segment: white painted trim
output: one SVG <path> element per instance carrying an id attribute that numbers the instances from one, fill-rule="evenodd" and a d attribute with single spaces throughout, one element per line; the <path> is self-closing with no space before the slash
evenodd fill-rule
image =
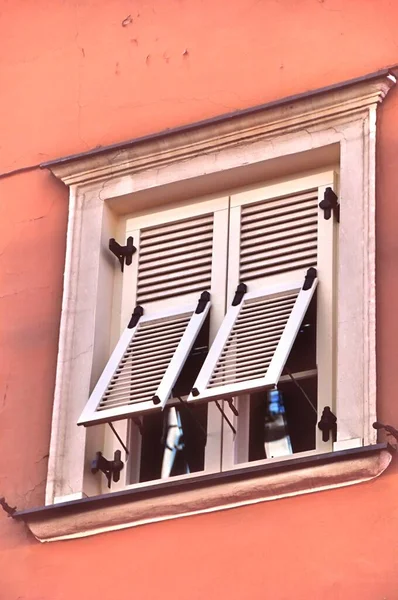
<path id="1" fill-rule="evenodd" d="M 352 438 L 354 439 L 350 439 L 334 442 L 333 445 L 333 451 L 339 451 L 353 448 L 360 447 L 363 445 L 363 439 L 361 438 Z"/>
<path id="2" fill-rule="evenodd" d="M 336 289 L 337 285 L 336 276 L 336 267 L 338 247 L 338 230 L 339 226 L 333 213 L 330 219 L 326 220 L 323 211 L 319 208 L 318 215 L 318 250 L 317 271 L 320 282 L 317 292 L 316 345 L 316 356 L 318 383 L 317 405 L 318 417 L 317 422 L 321 417 L 325 406 L 329 406 L 334 413 L 336 413 L 336 349 L 337 345 L 336 318 L 338 307 L 336 303 Z M 316 426 L 316 449 L 320 452 L 332 451 L 333 447 L 332 436 L 326 443 L 322 438 L 322 432 Z M 318 188 L 318 203 L 324 199 L 324 193 L 327 187 L 332 188 L 338 195 L 338 191 L 335 181 L 335 174 L 331 173 L 331 179 Z"/>

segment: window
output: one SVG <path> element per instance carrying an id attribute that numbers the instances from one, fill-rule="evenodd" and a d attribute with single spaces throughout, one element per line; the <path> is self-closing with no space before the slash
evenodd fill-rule
<path id="1" fill-rule="evenodd" d="M 80 417 L 78 424 L 88 426 L 113 423 L 105 435 L 108 455 L 125 447 L 126 466 L 117 487 L 201 471 L 225 470 L 246 462 L 276 458 L 303 451 L 324 452 L 332 449 L 332 433 L 323 441 L 317 426 L 326 405 L 334 412 L 335 363 L 335 258 L 337 251 L 337 220 L 331 210 L 327 214 L 319 205 L 336 185 L 337 177 L 332 171 L 294 178 L 217 198 L 191 201 L 175 207 L 125 218 L 125 238 L 133 238 L 136 249 L 131 266 L 125 266 L 122 277 L 121 308 L 121 336 Z"/>
<path id="2" fill-rule="evenodd" d="M 177 395 L 166 414 L 155 406 L 139 416 L 141 432 L 135 422 L 115 421 L 113 426 L 132 454 L 119 482 L 112 489 L 125 486 L 126 480 L 139 486 L 166 473 L 187 477 L 187 462 L 191 471 L 224 471 L 272 456 L 283 458 L 299 452 L 321 452 L 327 447 L 337 450 L 376 443 L 376 435 L 370 424 L 375 420 L 376 394 L 375 359 L 374 217 L 375 199 L 375 136 L 377 107 L 395 81 L 391 73 L 383 72 L 325 90 L 198 125 L 190 129 L 166 133 L 120 148 L 111 148 L 45 165 L 71 188 L 64 291 L 46 499 L 49 504 L 98 494 L 105 489 L 99 485 L 100 477 L 91 475 L 90 462 L 101 447 L 108 458 L 119 443 L 108 425 L 75 426 L 137 304 L 144 307 L 143 323 L 165 322 L 169 311 L 190 316 L 203 290 L 209 290 L 211 306 L 195 339 L 178 346 L 189 357 L 168 371 L 177 394 L 187 398 L 185 408 L 195 413 L 195 420 L 185 412 Z M 211 398 L 188 398 L 219 332 L 240 281 L 247 285 L 247 299 L 252 293 L 265 297 L 273 286 L 296 285 L 313 265 L 316 253 L 318 283 L 275 389 L 243 389 L 231 399 L 218 399 L 224 417 Z M 151 442 L 154 430 L 171 434 L 179 446 L 188 427 L 190 441 L 207 434 L 207 446 L 195 455 L 189 442 L 190 461 L 170 461 L 173 450 L 155 448 Z M 109 237 L 121 240 L 130 234 L 141 251 L 122 275 L 108 252 Z M 337 189 L 342 212 L 339 225 L 318 209 L 323 187 Z M 324 442 L 316 424 L 327 405 L 338 418 L 336 442 Z M 308 232 L 293 226 L 303 218 L 316 218 L 318 230 L 317 240 Z M 175 251 L 182 238 L 189 258 L 186 265 Z M 179 242 L 173 225 L 179 221 L 189 225 Z M 315 178 L 331 168 L 339 173 L 339 180 Z M 291 238 L 280 237 L 279 224 L 293 233 Z M 296 184 L 309 171 L 313 183 Z M 201 256 L 196 262 L 193 248 L 199 239 Z M 273 230 L 266 239 L 261 231 L 269 222 Z M 156 384 L 160 387 L 169 366 Z M 294 208 L 279 214 L 291 202 Z M 148 464 L 148 473 L 142 473 L 142 464 Z M 165 252 L 159 260 L 159 247 Z"/>

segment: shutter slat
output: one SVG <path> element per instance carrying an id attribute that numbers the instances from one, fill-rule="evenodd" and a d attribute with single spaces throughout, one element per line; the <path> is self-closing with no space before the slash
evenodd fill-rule
<path id="1" fill-rule="evenodd" d="M 152 241 L 158 237 L 163 238 L 166 234 L 169 236 L 181 234 L 181 227 L 180 222 L 173 222 L 171 223 L 153 227 L 146 229 L 144 229 L 141 235 L 142 239 Z M 208 229 L 209 223 L 209 216 L 205 215 L 204 217 L 198 217 L 184 221 L 184 230 L 188 231 L 192 229 L 199 230 Z"/>
<path id="2" fill-rule="evenodd" d="M 158 284 L 165 283 L 178 280 L 185 279 L 187 270 L 189 272 L 191 277 L 194 278 L 203 276 L 203 268 L 207 263 L 202 260 L 198 260 L 193 263 L 190 261 L 185 261 L 185 257 L 183 257 L 178 269 L 170 269 L 158 268 L 155 266 L 151 269 L 151 273 L 146 273 L 140 276 L 139 283 L 142 287 L 152 287 Z"/>
<path id="3" fill-rule="evenodd" d="M 310 190 L 309 192 L 243 206 L 241 217 L 241 233 L 240 276 L 241 280 L 246 282 L 296 269 L 305 268 L 316 265 L 317 257 L 317 235 L 318 205 L 317 190 Z"/>
<path id="4" fill-rule="evenodd" d="M 271 236 L 267 236 L 263 243 L 259 242 L 256 244 L 257 252 L 262 254 L 272 250 L 281 249 L 288 247 L 292 244 L 307 243 L 312 243 L 317 240 L 317 234 L 316 227 L 310 227 L 306 228 L 299 228 L 292 230 L 292 236 L 283 236 L 278 233 Z M 242 261 L 244 261 L 247 256 L 253 256 L 251 239 L 246 244 L 242 244 L 241 253 Z M 288 237 L 294 237 L 293 243 Z M 305 232 L 304 229 L 308 229 Z"/>
<path id="5" fill-rule="evenodd" d="M 239 324 L 233 328 L 233 333 L 239 334 L 239 331 L 245 330 L 247 321 L 250 320 L 250 322 L 254 323 L 258 322 L 262 324 L 272 322 L 276 322 L 277 318 L 282 318 L 286 315 L 290 314 L 292 305 L 287 304 L 283 309 L 270 312 L 262 312 L 258 311 L 254 312 L 249 315 L 242 315 L 242 319 L 240 319 Z"/>
<path id="6" fill-rule="evenodd" d="M 211 279 L 213 236 L 213 214 L 210 214 L 165 225 L 141 229 L 138 264 L 137 303 L 142 304 L 203 290 L 210 287 Z"/>
<path id="7" fill-rule="evenodd" d="M 188 282 L 188 278 L 184 277 L 177 281 L 171 282 L 162 286 L 156 286 L 142 286 L 140 295 L 138 296 L 140 304 L 148 303 L 152 301 L 165 299 L 173 297 L 177 297 L 188 293 L 199 292 L 210 287 L 211 282 L 210 278 L 202 277 L 191 278 Z"/>
<path id="8" fill-rule="evenodd" d="M 239 352 L 245 353 L 247 349 L 255 348 L 258 350 L 262 348 L 270 345 L 274 345 L 275 341 L 277 342 L 280 334 L 279 330 L 275 330 L 274 334 L 269 334 L 266 340 L 259 340 L 254 343 L 248 335 L 245 340 L 244 340 L 239 343 Z"/>
<path id="9" fill-rule="evenodd" d="M 191 245 L 195 243 L 199 251 L 204 244 L 208 247 L 212 239 L 212 232 L 208 232 L 204 234 L 194 232 L 190 232 L 192 235 L 187 234 L 185 238 L 182 236 L 176 240 L 169 241 L 166 237 L 161 244 L 160 242 L 155 245 L 144 245 L 140 250 L 140 254 L 145 262 L 152 260 L 154 255 L 163 256 L 169 251 L 174 254 L 181 253 L 181 250 L 185 248 L 187 238 Z"/>
<path id="10" fill-rule="evenodd" d="M 153 264 L 152 261 L 147 264 L 143 261 L 140 266 L 141 274 L 141 278 L 150 277 L 154 270 L 158 270 L 159 273 L 166 273 L 184 270 L 184 266 L 181 266 L 181 252 L 178 252 L 176 256 L 157 260 L 156 265 Z M 194 253 L 189 253 L 185 247 L 184 250 L 184 261 L 191 268 L 202 265 L 204 260 L 206 261 L 211 260 L 212 252 L 212 247 L 211 245 L 205 250 L 202 248 L 195 248 Z M 200 256 L 198 258 L 198 251 L 200 252 Z"/>
<path id="11" fill-rule="evenodd" d="M 286 321 L 291 311 L 285 315 L 279 317 L 267 322 L 262 320 L 259 321 L 258 319 L 252 321 L 246 321 L 243 330 L 242 330 L 238 330 L 238 334 L 241 331 L 241 335 L 238 335 L 234 332 L 235 331 L 231 332 L 231 343 L 233 340 L 234 343 L 239 344 L 239 340 L 249 336 L 249 330 L 253 340 L 254 340 L 258 331 L 261 336 L 261 332 L 283 328 Z"/>
<path id="12" fill-rule="evenodd" d="M 253 353 L 249 352 L 245 354 L 239 352 L 239 364 L 238 364 L 231 359 L 227 362 L 226 360 L 220 361 L 220 363 L 213 374 L 213 378 L 221 375 L 225 373 L 241 372 L 245 370 L 250 366 L 250 368 L 254 365 L 256 366 L 263 363 L 267 361 L 269 357 L 273 355 L 273 349 L 271 348 L 265 352 L 261 353 L 261 357 L 253 356 Z M 275 349 L 277 344 L 274 344 Z"/>
<path id="13" fill-rule="evenodd" d="M 246 236 L 252 231 L 258 228 L 259 224 L 265 227 L 270 227 L 282 223 L 287 223 L 303 219 L 311 219 L 317 211 L 317 205 L 306 203 L 301 206 L 297 205 L 293 208 L 286 207 L 286 210 L 264 211 L 260 213 L 255 217 L 249 220 L 244 218 L 242 220 L 242 225 L 244 228 Z"/>
<path id="14" fill-rule="evenodd" d="M 146 347 L 148 343 L 157 343 L 158 339 L 160 336 L 165 344 L 170 342 L 177 337 L 180 333 L 186 326 L 187 322 L 176 325 L 174 331 L 170 329 L 164 332 L 162 328 L 144 336 L 138 339 L 138 337 L 135 346 L 137 349 L 142 346 Z"/>
<path id="15" fill-rule="evenodd" d="M 308 200 L 312 200 L 315 194 L 316 194 L 315 190 L 311 190 L 303 193 L 294 194 L 286 196 L 279 197 L 266 202 L 262 201 L 249 204 L 245 205 L 245 217 L 249 219 L 251 214 L 257 215 L 262 211 L 279 207 L 279 206 L 283 208 L 289 205 L 293 205 L 299 203 L 304 202 Z"/>
<path id="16" fill-rule="evenodd" d="M 120 361 L 120 366 L 118 370 L 124 369 L 126 367 L 133 361 L 135 365 L 139 366 L 142 364 L 148 364 L 148 360 L 150 360 L 152 365 L 167 361 L 174 351 L 175 341 L 168 346 L 166 350 L 160 349 L 158 345 L 152 347 L 147 350 L 143 349 L 140 353 L 135 353 L 127 358 Z"/>
<path id="17" fill-rule="evenodd" d="M 262 263 L 266 260 L 278 259 L 283 260 L 291 256 L 301 255 L 314 254 L 314 242 L 316 246 L 316 237 L 308 241 L 301 241 L 296 243 L 273 248 L 263 251 L 258 250 L 247 256 L 241 259 L 241 266 L 248 269 L 251 265 L 258 266 L 258 263 Z"/>
<path id="18" fill-rule="evenodd" d="M 268 220 L 265 219 L 255 224 L 251 227 L 245 227 L 242 222 L 242 230 L 241 239 L 243 243 L 251 244 L 250 243 L 252 239 L 259 238 L 267 239 L 267 235 L 273 233 L 287 231 L 291 228 L 299 228 L 307 226 L 314 226 L 317 220 L 317 214 L 316 209 L 307 214 L 306 213 L 295 215 L 295 218 L 288 218 L 284 216 Z"/>
<path id="19" fill-rule="evenodd" d="M 163 364 L 157 370 L 147 374 L 145 369 L 137 373 L 134 369 L 131 369 L 130 374 L 127 369 L 123 374 L 123 377 L 119 377 L 109 385 L 105 395 L 118 388 L 122 388 L 125 386 L 130 386 L 137 385 L 141 382 L 148 381 L 161 378 L 162 374 Z"/>
<path id="20" fill-rule="evenodd" d="M 169 247 L 162 250 L 157 259 L 157 263 L 161 266 L 172 262 L 176 263 L 181 255 L 181 247 L 183 247 L 184 251 L 188 258 L 195 257 L 200 253 L 205 258 L 212 254 L 212 235 L 209 234 L 205 239 L 200 241 L 195 238 L 195 242 L 183 244 L 173 247 Z M 154 250 L 150 248 L 147 252 L 143 251 L 140 255 L 140 266 L 142 270 L 152 267 Z"/>
<path id="21" fill-rule="evenodd" d="M 245 316 L 255 312 L 268 312 L 266 313 L 277 311 L 282 308 L 287 304 L 291 305 L 295 300 L 295 296 L 287 294 L 284 298 L 280 298 L 270 299 L 269 303 L 265 305 L 261 302 L 253 302 L 248 306 L 243 306 L 241 313 L 241 318 L 244 318 Z"/>

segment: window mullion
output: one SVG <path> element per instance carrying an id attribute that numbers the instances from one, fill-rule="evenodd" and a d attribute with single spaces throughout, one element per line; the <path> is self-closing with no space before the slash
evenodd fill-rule
<path id="1" fill-rule="evenodd" d="M 317 270 L 320 283 L 317 292 L 317 326 L 316 349 L 318 385 L 318 423 L 320 419 L 325 406 L 329 406 L 335 414 L 336 408 L 335 404 L 336 372 L 336 304 L 335 300 L 336 294 L 335 276 L 337 255 L 337 222 L 333 214 L 329 219 L 325 219 L 325 215 L 322 209 L 318 211 L 318 253 Z M 332 435 L 327 443 L 322 440 L 322 433 L 317 426 L 316 431 L 316 449 L 320 452 L 327 452 L 333 449 Z M 329 185 L 325 185 L 318 188 L 318 197 L 320 203 L 323 199 L 326 187 L 335 187 L 332 180 Z"/>
<path id="2" fill-rule="evenodd" d="M 225 210 L 214 212 L 214 225 L 212 267 L 211 297 L 212 305 L 210 323 L 209 340 L 209 344 L 212 344 L 224 317 L 225 311 L 227 287 L 226 289 L 227 273 L 227 258 L 229 234 L 228 227 L 228 219 L 229 213 L 228 208 Z M 208 434 L 205 455 L 205 471 L 217 471 L 222 470 L 222 439 L 223 429 L 222 416 L 214 403 L 208 403 Z"/>
<path id="3" fill-rule="evenodd" d="M 236 436 L 226 423 L 223 423 L 222 438 L 222 470 L 227 470 L 233 467 L 242 453 L 246 456 L 248 449 L 249 419 L 243 417 L 243 412 L 248 410 L 248 404 L 249 396 L 233 399 L 234 404 L 238 407 L 239 418 L 233 413 L 227 402 L 222 401 L 223 410 L 228 418 L 234 425 L 237 431 Z M 228 272 L 227 281 L 227 308 L 231 305 L 239 281 L 240 271 L 240 246 L 241 224 L 241 205 L 231 207 L 229 218 Z M 210 405 L 215 404 L 211 402 Z"/>

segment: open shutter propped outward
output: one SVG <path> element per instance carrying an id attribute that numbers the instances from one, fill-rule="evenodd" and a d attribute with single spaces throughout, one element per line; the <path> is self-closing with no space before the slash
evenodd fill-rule
<path id="1" fill-rule="evenodd" d="M 295 282 L 277 285 L 251 293 L 237 294 L 227 313 L 187 401 L 214 400 L 274 387 L 278 381 L 317 285 L 316 270 L 312 268 L 307 273 L 304 284 Z"/>
<path id="2" fill-rule="evenodd" d="M 77 425 L 91 425 L 123 419 L 134 413 L 147 411 L 157 405 L 164 407 L 204 322 L 210 307 L 210 294 L 203 291 L 197 305 L 191 305 L 153 315 L 139 317 L 123 333 L 87 403 Z"/>

